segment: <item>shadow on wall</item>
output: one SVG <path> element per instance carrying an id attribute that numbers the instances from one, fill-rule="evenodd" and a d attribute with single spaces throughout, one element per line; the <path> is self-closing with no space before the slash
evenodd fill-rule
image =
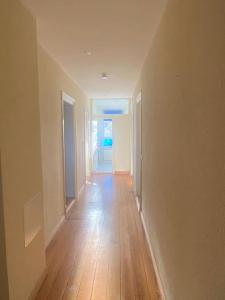
<path id="1" fill-rule="evenodd" d="M 8 286 L 7 266 L 6 257 L 5 238 L 4 216 L 3 209 L 3 204 L 2 185 L 1 165 L 1 153 L 0 156 L 0 264 L 1 268 L 0 275 L 0 299 L 8 300 L 9 299 Z"/>

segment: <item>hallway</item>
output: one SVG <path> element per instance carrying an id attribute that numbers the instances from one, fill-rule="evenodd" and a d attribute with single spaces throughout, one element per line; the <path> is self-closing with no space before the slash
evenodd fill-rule
<path id="1" fill-rule="evenodd" d="M 1 0 L 0 4 L 1 36 L 0 65 L 0 84 L 2 92 L 0 107 L 0 300 L 225 300 L 225 90 L 225 0 L 219 0 L 53 0 Z"/>
<path id="2" fill-rule="evenodd" d="M 132 192 L 132 185 L 131 178 L 125 175 L 95 175 L 92 176 L 80 198 L 72 208 L 67 219 L 53 239 L 47 250 L 47 275 L 38 294 L 36 300 L 56 300 L 60 299 L 67 300 L 89 299 L 96 300 L 130 300 L 137 299 L 156 300 L 160 298 L 147 244 Z"/>

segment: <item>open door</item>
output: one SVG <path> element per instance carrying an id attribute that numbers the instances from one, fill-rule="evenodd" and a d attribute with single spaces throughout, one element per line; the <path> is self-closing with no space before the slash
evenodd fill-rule
<path id="1" fill-rule="evenodd" d="M 75 136 L 76 138 L 75 129 L 75 100 L 71 97 L 62 92 L 62 99 L 63 129 L 63 153 L 64 175 L 64 193 L 65 209 L 65 213 L 67 213 L 69 209 L 72 205 L 75 200 L 76 196 L 76 153 L 75 149 L 76 141 Z"/>
<path id="2" fill-rule="evenodd" d="M 110 118 L 99 118 L 92 121 L 92 169 L 94 173 L 112 173 L 113 171 L 113 128 L 113 120 Z"/>

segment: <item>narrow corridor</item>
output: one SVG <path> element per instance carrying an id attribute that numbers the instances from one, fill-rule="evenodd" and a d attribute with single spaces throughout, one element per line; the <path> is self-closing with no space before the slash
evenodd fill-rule
<path id="1" fill-rule="evenodd" d="M 47 249 L 47 275 L 38 294 L 36 300 L 56 300 L 60 299 L 69 300 L 76 300 L 80 299 L 87 300 L 118 300 L 149 299 L 156 300 L 160 298 L 147 244 L 132 192 L 131 177 L 124 175 L 93 175 L 87 185 L 81 197 L 73 206 L 68 217 Z"/>

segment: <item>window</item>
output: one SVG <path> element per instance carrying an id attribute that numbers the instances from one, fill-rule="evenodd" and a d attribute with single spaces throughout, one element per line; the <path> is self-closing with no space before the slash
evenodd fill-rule
<path id="1" fill-rule="evenodd" d="M 112 119 L 104 119 L 103 130 L 104 130 L 103 147 L 112 147 L 113 142 L 112 141 Z"/>
<path id="2" fill-rule="evenodd" d="M 127 99 L 94 99 L 93 102 L 93 114 L 96 115 L 121 115 L 128 114 L 129 112 L 129 100 Z"/>

